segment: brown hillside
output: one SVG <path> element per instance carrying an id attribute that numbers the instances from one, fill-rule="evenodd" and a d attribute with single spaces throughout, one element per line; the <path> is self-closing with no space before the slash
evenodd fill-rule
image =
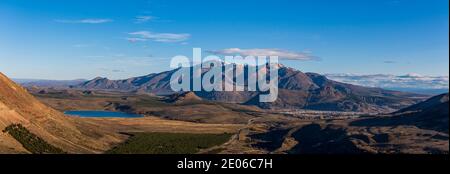
<path id="1" fill-rule="evenodd" d="M 169 96 L 168 97 L 166 101 L 166 102 L 173 103 L 178 103 L 195 102 L 201 101 L 203 100 L 199 97 L 193 92 L 185 92 L 183 93 L 176 93 Z"/>
<path id="2" fill-rule="evenodd" d="M 0 72 L 0 130 L 4 130 L 8 126 L 12 124 L 21 124 L 31 132 L 35 134 L 49 143 L 70 153 L 99 153 L 106 149 L 110 146 L 111 141 L 119 141 L 119 139 L 114 138 L 104 132 L 96 132 L 101 130 L 88 128 L 85 124 L 82 132 L 79 128 L 81 124 L 71 118 L 66 117 L 61 113 L 41 103 L 31 95 L 23 88 L 12 81 Z M 27 153 L 27 151 L 13 138 L 6 133 L 0 132 L 0 153 Z"/>

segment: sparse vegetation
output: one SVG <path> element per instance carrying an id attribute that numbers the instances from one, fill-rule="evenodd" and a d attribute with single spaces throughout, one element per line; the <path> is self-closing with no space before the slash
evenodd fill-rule
<path id="1" fill-rule="evenodd" d="M 47 143 L 47 142 L 42 139 L 29 131 L 24 127 L 20 124 L 12 124 L 4 129 L 3 132 L 8 133 L 24 146 L 23 147 L 33 154 L 60 154 L 65 153 L 64 151 Z"/>
<path id="2" fill-rule="evenodd" d="M 225 133 L 223 134 L 199 134 L 177 133 L 133 133 L 129 139 L 125 142 L 106 152 L 112 154 L 193 154 L 199 152 L 200 149 L 205 149 L 222 144 L 229 140 L 232 134 Z"/>
<path id="3" fill-rule="evenodd" d="M 149 106 L 156 107 L 161 107 L 170 106 L 170 104 L 162 101 L 159 98 L 155 97 L 139 97 L 138 101 L 136 102 L 136 106 L 139 107 L 145 107 Z"/>

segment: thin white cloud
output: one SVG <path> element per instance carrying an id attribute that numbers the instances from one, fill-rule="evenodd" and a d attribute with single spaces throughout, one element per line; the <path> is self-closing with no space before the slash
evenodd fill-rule
<path id="1" fill-rule="evenodd" d="M 136 16 L 135 19 L 135 23 L 145 23 L 153 20 L 157 18 L 153 16 Z"/>
<path id="2" fill-rule="evenodd" d="M 133 43 L 135 42 L 139 42 L 146 41 L 149 39 L 137 38 L 128 38 L 126 39 L 130 42 L 134 42 Z"/>
<path id="3" fill-rule="evenodd" d="M 449 76 L 427 76 L 414 73 L 404 75 L 395 75 L 383 74 L 367 75 L 345 74 L 326 74 L 327 77 L 333 80 L 357 85 L 373 87 L 390 88 L 412 88 L 435 89 L 449 89 Z"/>
<path id="4" fill-rule="evenodd" d="M 158 33 L 147 31 L 136 31 L 138 32 L 127 33 L 131 36 L 130 37 L 126 39 L 131 42 L 147 41 L 164 42 L 181 42 L 185 41 L 189 39 L 191 35 L 186 33 Z"/>
<path id="5" fill-rule="evenodd" d="M 252 49 L 229 48 L 228 48 L 227 49 L 208 51 L 207 52 L 214 54 L 226 55 L 230 55 L 251 56 L 277 56 L 281 59 L 296 60 L 304 60 L 302 61 L 318 59 L 318 57 L 314 56 L 311 55 L 310 52 L 295 52 L 286 50 L 278 49 L 262 49 L 258 48 Z"/>
<path id="6" fill-rule="evenodd" d="M 71 20 L 62 19 L 59 19 L 55 20 L 55 22 L 62 23 L 80 24 L 99 24 L 113 22 L 113 20 L 111 19 L 87 19 Z"/>

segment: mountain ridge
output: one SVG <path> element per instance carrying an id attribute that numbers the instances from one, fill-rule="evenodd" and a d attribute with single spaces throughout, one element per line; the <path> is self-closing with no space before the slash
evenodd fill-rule
<path id="1" fill-rule="evenodd" d="M 259 91 L 214 91 L 210 92 L 202 91 L 195 91 L 195 94 L 203 99 L 229 103 L 239 103 L 249 105 L 255 105 L 265 109 L 288 108 L 322 110 L 351 111 L 366 112 L 391 112 L 411 105 L 420 101 L 417 97 L 426 97 L 426 95 L 421 95 L 410 93 L 387 90 L 379 88 L 365 87 L 338 82 L 331 80 L 324 76 L 316 73 L 304 73 L 295 69 L 280 65 L 279 68 L 279 93 L 278 98 L 275 102 L 269 103 L 263 103 L 259 102 L 259 95 L 263 93 Z M 170 87 L 170 77 L 177 69 L 172 70 L 159 73 L 154 73 L 142 76 L 121 80 L 110 80 L 106 78 L 97 78 L 72 87 L 76 88 L 94 90 L 113 90 L 133 92 L 142 92 L 160 95 L 164 95 L 173 93 Z M 245 75 L 246 82 L 250 75 Z M 247 72 L 246 66 L 243 72 Z M 252 77 L 256 74 L 250 74 Z"/>

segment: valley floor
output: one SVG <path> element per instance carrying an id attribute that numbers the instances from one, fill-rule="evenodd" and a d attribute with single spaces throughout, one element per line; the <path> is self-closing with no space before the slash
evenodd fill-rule
<path id="1" fill-rule="evenodd" d="M 79 127 L 94 129 L 100 129 L 117 133 L 156 132 L 168 133 L 215 134 L 229 133 L 233 134 L 227 143 L 201 150 L 200 153 L 230 153 L 234 154 L 277 153 L 283 154 L 306 153 L 408 153 L 416 154 L 443 153 L 449 154 L 449 133 L 420 128 L 413 125 L 381 125 L 377 126 L 360 124 L 355 124 L 361 120 L 372 118 L 379 115 L 345 112 L 298 111 L 299 110 L 287 111 L 262 110 L 255 107 L 204 101 L 194 101 L 175 103 L 164 102 L 161 98 L 155 96 L 131 94 L 107 91 L 79 91 L 75 90 L 47 91 L 36 90 L 31 92 L 42 102 L 60 111 L 73 110 L 106 110 L 139 113 L 146 116 L 142 118 L 72 118 L 79 121 Z M 121 134 L 122 140 L 109 146 L 112 148 L 125 141 L 129 136 Z"/>

